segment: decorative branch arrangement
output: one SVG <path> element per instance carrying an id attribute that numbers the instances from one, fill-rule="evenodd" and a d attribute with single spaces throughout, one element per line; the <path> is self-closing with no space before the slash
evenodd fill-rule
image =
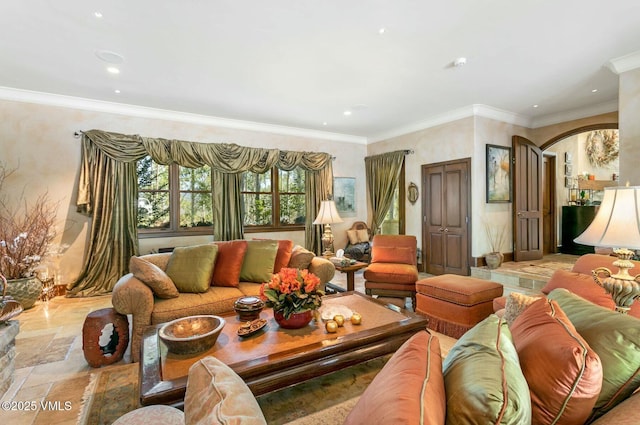
<path id="1" fill-rule="evenodd" d="M 491 253 L 497 253 L 501 252 L 502 247 L 506 241 L 507 237 L 507 231 L 506 225 L 502 224 L 495 224 L 493 225 L 487 222 L 484 223 L 485 230 L 489 244 L 491 248 Z"/>

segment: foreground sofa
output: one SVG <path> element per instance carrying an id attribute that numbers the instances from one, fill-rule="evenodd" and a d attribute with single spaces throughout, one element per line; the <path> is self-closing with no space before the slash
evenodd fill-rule
<path id="1" fill-rule="evenodd" d="M 234 303 L 240 297 L 260 294 L 261 283 L 269 281 L 271 274 L 278 271 L 283 267 L 306 269 L 317 275 L 320 280 L 320 289 L 324 290 L 325 284 L 332 279 L 336 269 L 329 260 L 319 257 L 288 240 L 236 240 L 174 249 L 172 253 L 151 254 L 131 258 L 130 273 L 119 279 L 112 292 L 112 304 L 117 312 L 132 316 L 131 358 L 133 362 L 139 361 L 143 330 L 147 326 L 166 322 L 186 316 L 205 314 L 222 314 L 234 311 Z"/>
<path id="2" fill-rule="evenodd" d="M 551 292 L 549 299 L 539 298 L 509 317 L 489 316 L 461 337 L 443 361 L 438 338 L 425 330 L 417 333 L 400 347 L 374 379 L 345 418 L 331 418 L 331 424 L 343 421 L 347 425 L 404 424 L 444 425 L 497 424 L 523 425 L 532 424 L 561 424 L 627 425 L 640 423 L 640 320 L 602 308 L 563 289 Z M 206 358 L 193 366 L 189 373 L 184 413 L 166 406 L 148 406 L 129 413 L 117 421 L 118 425 L 146 423 L 153 417 L 156 424 L 207 423 L 262 424 L 265 420 L 249 390 L 229 368 L 214 358 Z M 240 400 L 246 408 L 233 410 Z"/>

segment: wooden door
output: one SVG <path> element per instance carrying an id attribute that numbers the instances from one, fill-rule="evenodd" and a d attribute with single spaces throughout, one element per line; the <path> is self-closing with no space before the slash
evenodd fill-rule
<path id="1" fill-rule="evenodd" d="M 470 204 L 469 179 L 470 160 L 463 160 L 422 166 L 422 183 L 424 196 L 422 201 L 423 219 L 423 262 L 426 272 L 437 275 L 448 273 L 452 274 L 469 275 L 469 208 Z"/>
<path id="2" fill-rule="evenodd" d="M 543 255 L 555 253 L 557 248 L 556 213 L 556 159 L 555 155 L 545 155 L 543 157 L 543 177 L 542 181 L 543 205 Z"/>
<path id="3" fill-rule="evenodd" d="M 514 261 L 522 261 L 540 259 L 543 255 L 543 222 L 542 209 L 543 205 L 542 188 L 542 151 L 532 142 L 520 136 L 513 136 L 512 140 L 514 159 L 514 170 L 513 191 L 514 195 L 513 212 Z"/>

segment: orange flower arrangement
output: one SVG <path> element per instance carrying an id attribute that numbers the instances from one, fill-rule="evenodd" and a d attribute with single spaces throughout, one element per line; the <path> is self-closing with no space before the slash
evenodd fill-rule
<path id="1" fill-rule="evenodd" d="M 307 269 L 301 270 L 294 268 L 282 268 L 279 272 L 273 275 L 270 282 L 263 283 L 261 290 L 261 296 L 268 307 L 272 307 L 275 312 L 281 312 L 287 320 L 293 313 L 297 313 L 309 310 L 317 310 L 321 305 L 321 298 L 325 293 L 318 289 L 321 280 L 314 274 L 309 272 Z"/>

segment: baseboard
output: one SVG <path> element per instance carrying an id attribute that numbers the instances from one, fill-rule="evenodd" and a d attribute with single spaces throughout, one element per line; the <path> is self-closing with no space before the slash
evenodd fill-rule
<path id="1" fill-rule="evenodd" d="M 483 267 L 487 265 L 484 256 L 480 257 L 472 257 L 471 266 L 472 267 Z M 513 254 L 514 253 L 511 252 L 507 253 L 503 253 L 504 258 L 503 262 L 508 262 L 513 261 Z"/>

